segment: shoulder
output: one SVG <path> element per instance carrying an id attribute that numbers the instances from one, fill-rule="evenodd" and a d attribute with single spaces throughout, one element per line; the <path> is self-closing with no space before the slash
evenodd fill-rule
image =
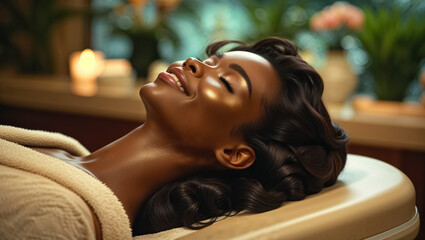
<path id="1" fill-rule="evenodd" d="M 90 208 L 81 197 L 70 190 L 51 180 L 42 176 L 2 165 L 0 165 L 0 239 L 23 239 L 32 238 L 37 236 L 44 239 L 95 239 L 96 235 L 95 218 Z"/>

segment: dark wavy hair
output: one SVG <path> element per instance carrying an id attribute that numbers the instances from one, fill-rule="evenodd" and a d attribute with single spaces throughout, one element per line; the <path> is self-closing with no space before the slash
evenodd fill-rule
<path id="1" fill-rule="evenodd" d="M 221 41 L 209 45 L 206 50 L 208 56 L 215 54 L 224 46 L 230 44 L 239 44 L 229 51 L 245 51 L 257 54 L 268 60 L 276 70 L 281 80 L 281 89 L 278 98 L 273 102 L 265 103 L 265 115 L 259 122 L 239 126 L 233 134 L 241 134 L 248 145 L 255 151 L 256 159 L 253 165 L 244 170 L 229 170 L 222 172 L 205 172 L 164 186 L 142 205 L 133 226 L 134 235 L 151 233 L 182 226 L 192 229 L 199 229 L 214 223 L 219 216 L 227 216 L 245 210 L 253 213 L 264 212 L 280 207 L 284 202 L 304 199 L 308 195 L 317 193 L 326 187 L 334 184 L 345 165 L 348 136 L 337 124 L 333 123 L 321 99 L 324 87 L 322 79 L 318 73 L 298 55 L 297 48 L 291 41 L 275 37 L 271 37 L 252 44 L 235 41 Z"/>

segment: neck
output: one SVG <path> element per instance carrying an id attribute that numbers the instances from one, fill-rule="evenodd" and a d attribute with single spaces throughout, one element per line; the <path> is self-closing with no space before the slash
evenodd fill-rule
<path id="1" fill-rule="evenodd" d="M 190 174 L 206 166 L 205 161 L 200 160 L 205 158 L 205 151 L 190 151 L 190 154 L 185 154 L 184 150 L 159 131 L 156 131 L 154 127 L 150 127 L 142 125 L 123 137 L 112 143 L 94 152 L 83 159 L 85 163 L 84 167 L 94 174 L 97 178 L 108 186 L 117 196 L 122 203 L 131 221 L 133 221 L 139 207 L 154 191 L 172 181 Z"/>

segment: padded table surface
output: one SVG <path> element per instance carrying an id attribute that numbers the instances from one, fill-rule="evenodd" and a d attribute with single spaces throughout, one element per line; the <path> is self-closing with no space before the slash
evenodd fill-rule
<path id="1" fill-rule="evenodd" d="M 415 191 L 411 182 L 402 172 L 388 164 L 371 158 L 349 154 L 346 166 L 334 186 L 325 189 L 321 192 L 311 196 L 301 201 L 287 203 L 275 210 L 259 214 L 241 214 L 231 217 L 200 230 L 182 232 L 183 229 L 173 229 L 162 233 L 162 238 L 195 239 L 295 239 L 362 239 L 366 238 L 377 239 L 413 239 L 419 230 L 419 220 L 415 205 Z M 149 236 L 145 239 L 155 239 L 155 233 Z"/>

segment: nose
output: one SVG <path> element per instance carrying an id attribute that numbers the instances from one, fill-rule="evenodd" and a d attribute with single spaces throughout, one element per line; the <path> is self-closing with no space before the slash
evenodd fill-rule
<path id="1" fill-rule="evenodd" d="M 183 69 L 188 71 L 195 77 L 200 77 L 203 75 L 204 67 L 202 63 L 198 60 L 194 58 L 190 57 L 183 63 Z"/>

